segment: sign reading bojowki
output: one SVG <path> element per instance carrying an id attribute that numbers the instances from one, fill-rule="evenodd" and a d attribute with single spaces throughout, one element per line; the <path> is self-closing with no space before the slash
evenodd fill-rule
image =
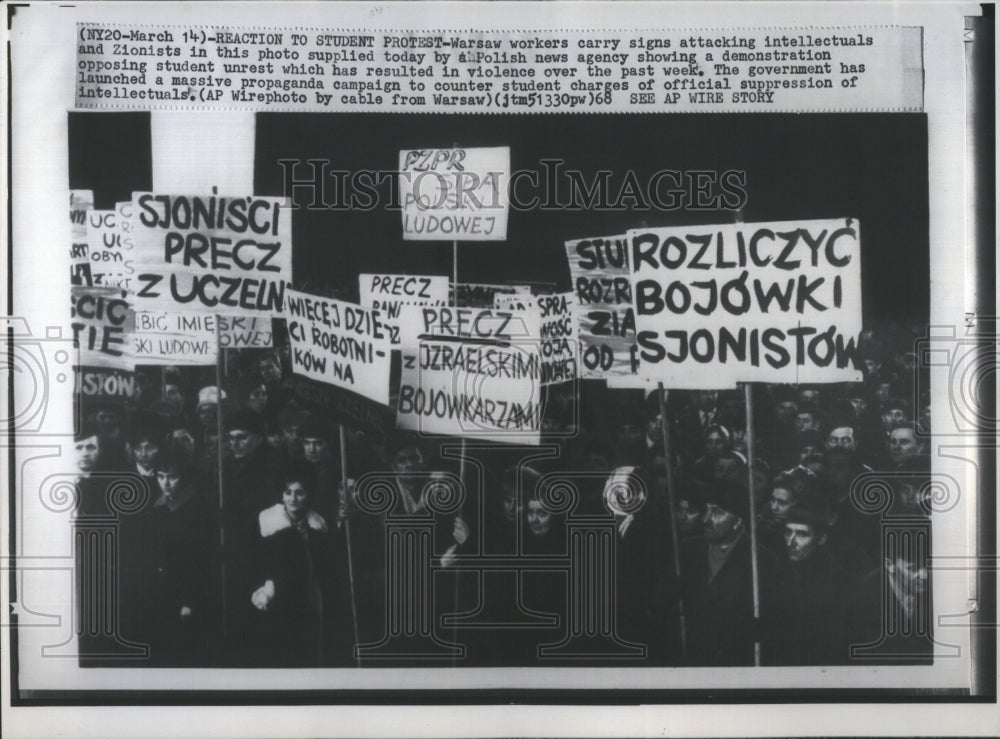
<path id="1" fill-rule="evenodd" d="M 247 315 L 279 316 L 283 309 L 286 284 L 292 281 L 291 256 L 291 214 L 281 208 L 281 198 L 249 196 L 231 197 L 216 195 L 169 195 L 137 192 L 133 197 L 135 210 L 132 220 L 136 272 L 134 286 L 136 308 L 142 310 L 193 313 L 235 313 Z"/>
<path id="2" fill-rule="evenodd" d="M 496 294 L 495 305 L 498 309 L 534 310 L 538 312 L 540 321 L 541 384 L 545 386 L 575 380 L 577 376 L 578 343 L 575 294 L 571 292 L 551 295 L 510 295 Z"/>
<path id="3" fill-rule="evenodd" d="M 402 230 L 404 240 L 465 241 L 502 241 L 506 239 L 509 206 L 507 189 L 510 177 L 510 147 L 486 148 L 433 148 L 399 151 L 399 194 L 402 207 Z"/>
<path id="4" fill-rule="evenodd" d="M 683 377 L 695 374 L 717 381 L 719 387 L 731 387 L 734 382 L 764 381 L 781 383 L 858 381 L 862 378 L 855 365 L 856 343 L 861 331 L 861 277 L 859 223 L 855 218 L 629 230 L 628 234 L 635 313 L 636 342 L 643 374 L 668 386 L 683 387 Z"/>
<path id="5" fill-rule="evenodd" d="M 419 311 L 418 319 L 402 327 L 403 354 L 397 418 L 397 427 L 426 433 L 468 437 L 507 443 L 538 444 L 543 410 L 540 398 L 541 375 L 540 322 L 538 310 L 500 310 L 484 308 L 423 307 L 408 310 Z"/>
<path id="6" fill-rule="evenodd" d="M 358 305 L 308 294 L 289 288 L 286 293 L 286 316 L 292 356 L 292 371 L 297 374 L 355 392 L 377 402 L 388 405 L 391 358 L 390 332 L 379 311 L 364 308 Z"/>

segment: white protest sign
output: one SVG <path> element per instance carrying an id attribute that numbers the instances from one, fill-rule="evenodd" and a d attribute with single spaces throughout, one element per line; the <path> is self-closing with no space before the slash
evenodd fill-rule
<path id="1" fill-rule="evenodd" d="M 99 368 L 133 370 L 134 364 L 129 342 L 131 327 L 130 307 L 124 290 L 115 287 L 87 286 L 72 286 L 71 291 L 72 304 L 71 318 L 74 340 L 79 352 L 79 364 Z"/>
<path id="2" fill-rule="evenodd" d="M 87 211 L 93 209 L 94 203 L 93 191 L 89 190 L 70 190 L 69 205 L 70 210 L 71 238 L 70 260 L 71 268 L 71 285 L 92 285 L 93 281 L 91 276 L 88 258 L 87 235 Z"/>
<path id="3" fill-rule="evenodd" d="M 643 374 L 670 387 L 683 387 L 682 378 L 696 374 L 714 380 L 721 389 L 737 382 L 761 381 L 783 383 L 860 381 L 861 377 L 852 360 L 861 328 L 861 283 L 859 222 L 849 218 L 632 230 L 628 232 L 638 348 Z"/>
<path id="4" fill-rule="evenodd" d="M 510 147 L 487 148 L 431 148 L 399 151 L 399 194 L 402 207 L 403 240 L 466 241 L 502 241 L 506 239 L 509 204 L 507 190 L 510 177 Z"/>
<path id="5" fill-rule="evenodd" d="M 87 251 L 92 279 L 95 286 L 120 287 L 130 291 L 134 272 L 132 242 L 123 243 L 116 210 L 89 210 L 86 214 L 86 231 Z"/>
<path id="6" fill-rule="evenodd" d="M 635 377 L 639 364 L 635 350 L 635 320 L 628 266 L 628 242 L 624 235 L 567 241 L 565 245 L 577 306 L 581 364 L 580 378 L 599 379 Z"/>
<path id="7" fill-rule="evenodd" d="M 539 349 L 542 360 L 541 373 L 541 384 L 546 386 L 576 379 L 579 350 L 575 309 L 576 305 L 574 292 L 535 296 L 497 294 L 494 299 L 497 309 L 517 309 L 524 310 L 530 307 L 538 311 L 540 319 L 540 344 Z"/>
<path id="8" fill-rule="evenodd" d="M 272 321 L 270 317 L 256 316 L 242 316 L 220 315 L 216 317 L 219 330 L 219 344 L 221 349 L 254 348 L 269 348 L 273 346 L 273 332 Z"/>
<path id="9" fill-rule="evenodd" d="M 294 373 L 355 392 L 377 402 L 388 405 L 391 350 L 388 327 L 381 318 L 380 312 L 342 301 L 312 295 L 289 288 L 286 293 L 286 315 L 292 355 L 292 369 Z"/>
<path id="10" fill-rule="evenodd" d="M 451 297 L 450 304 L 462 307 L 493 307 L 495 303 L 495 296 L 499 294 L 510 295 L 531 295 L 531 287 L 526 285 L 507 285 L 476 283 L 450 283 Z"/>
<path id="11" fill-rule="evenodd" d="M 137 311 L 134 315 L 135 330 L 131 338 L 136 366 L 155 365 L 202 366 L 216 364 L 218 349 L 216 317 L 211 315 Z"/>
<path id="12" fill-rule="evenodd" d="M 230 313 L 278 316 L 282 313 L 286 286 L 292 280 L 291 257 L 292 241 L 290 212 L 280 207 L 284 200 L 275 197 L 203 195 L 168 195 L 148 193 L 134 193 L 135 212 L 132 219 L 136 271 L 134 286 L 136 307 L 146 310 L 191 313 Z"/>
<path id="13" fill-rule="evenodd" d="M 359 277 L 360 302 L 362 306 L 377 309 L 382 313 L 383 320 L 392 327 L 391 338 L 393 344 L 399 344 L 399 326 L 402 310 L 405 306 L 443 306 L 449 303 L 449 282 L 447 276 L 439 276 L 361 273 Z"/>

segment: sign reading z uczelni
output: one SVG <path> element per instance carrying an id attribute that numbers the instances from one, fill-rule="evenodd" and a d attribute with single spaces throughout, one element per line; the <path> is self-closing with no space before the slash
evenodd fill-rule
<path id="1" fill-rule="evenodd" d="M 233 313 L 278 316 L 283 311 L 286 284 L 292 281 L 291 255 L 292 243 L 290 214 L 282 208 L 282 198 L 249 196 L 239 197 L 136 193 L 133 228 L 136 256 L 135 306 L 137 310 L 164 310 L 191 313 Z"/>

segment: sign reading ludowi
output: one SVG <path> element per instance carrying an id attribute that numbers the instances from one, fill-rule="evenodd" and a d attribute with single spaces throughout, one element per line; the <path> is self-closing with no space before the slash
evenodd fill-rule
<path id="1" fill-rule="evenodd" d="M 186 366 L 213 365 L 217 362 L 218 348 L 216 325 L 216 317 L 209 315 L 138 311 L 134 315 L 135 330 L 131 337 L 136 366 L 155 365 L 171 365 Z"/>
<path id="2" fill-rule="evenodd" d="M 576 297 L 580 347 L 580 378 L 595 379 L 634 377 L 639 365 L 635 349 L 635 320 L 628 264 L 628 242 L 624 235 L 573 240 L 565 243 L 574 293 Z"/>
<path id="3" fill-rule="evenodd" d="M 507 190 L 510 177 L 510 147 L 487 148 L 432 148 L 401 151 L 399 159 L 399 194 L 402 207 L 402 230 L 404 240 L 459 241 L 502 241 L 506 239 L 509 204 Z"/>
<path id="4" fill-rule="evenodd" d="M 397 413 L 397 427 L 426 433 L 467 437 L 506 443 L 538 444 L 543 410 L 540 400 L 541 366 L 538 312 L 464 308 L 421 308 L 422 324 L 417 329 L 420 335 L 417 351 L 404 350 Z"/>
<path id="5" fill-rule="evenodd" d="M 342 301 L 312 295 L 288 288 L 286 295 L 286 316 L 292 356 L 292 369 L 294 373 L 352 391 L 388 406 L 391 351 L 388 326 L 383 322 L 380 312 Z"/>
<path id="6" fill-rule="evenodd" d="M 135 210 L 132 220 L 136 272 L 134 286 L 136 308 L 141 310 L 192 313 L 223 313 L 276 316 L 282 313 L 286 286 L 292 280 L 291 257 L 291 213 L 280 207 L 283 199 L 274 197 L 205 195 L 168 195 L 148 193 L 134 193 Z"/>
<path id="7" fill-rule="evenodd" d="M 861 322 L 861 284 L 859 222 L 849 218 L 632 230 L 628 232 L 635 308 L 637 345 L 643 374 L 672 387 L 687 374 L 717 378 L 721 388 L 736 382 L 762 381 L 783 383 L 856 381 L 862 378 L 854 363 Z"/>
<path id="8" fill-rule="evenodd" d="M 72 306 L 71 313 L 71 323 L 75 343 L 78 348 L 80 365 L 111 369 L 132 370 L 134 366 L 128 335 L 131 331 L 131 315 L 125 291 L 119 288 L 94 286 L 72 286 L 71 291 Z"/>
<path id="9" fill-rule="evenodd" d="M 542 360 L 540 380 L 543 386 L 574 380 L 577 376 L 578 343 L 575 295 L 571 292 L 552 295 L 495 295 L 495 305 L 499 309 L 537 310 L 540 320 L 540 339 L 539 350 Z"/>
<path id="10" fill-rule="evenodd" d="M 400 334 L 399 327 L 403 309 L 412 306 L 443 306 L 448 304 L 449 296 L 449 279 L 445 276 L 407 275 L 394 274 L 359 274 L 360 302 L 362 306 L 379 310 L 384 320 L 391 328 L 390 334 L 391 342 L 395 345 L 400 345 Z"/>

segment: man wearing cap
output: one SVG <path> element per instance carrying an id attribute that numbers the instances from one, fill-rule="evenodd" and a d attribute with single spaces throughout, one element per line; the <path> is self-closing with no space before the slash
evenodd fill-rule
<path id="1" fill-rule="evenodd" d="M 716 481 L 702 489 L 705 496 L 703 521 L 704 539 L 687 540 L 682 555 L 682 577 L 687 627 L 686 663 L 698 666 L 740 666 L 754 664 L 755 625 L 753 618 L 753 598 L 749 522 L 749 498 L 744 488 L 721 481 Z M 760 547 L 758 553 L 762 566 L 769 554 Z"/>
<path id="2" fill-rule="evenodd" d="M 847 656 L 844 623 L 845 573 L 826 548 L 828 534 L 829 512 L 822 495 L 802 494 L 787 515 L 785 525 L 785 552 L 773 574 L 773 578 L 762 596 L 762 663 L 766 665 L 829 665 L 844 664 Z"/>

